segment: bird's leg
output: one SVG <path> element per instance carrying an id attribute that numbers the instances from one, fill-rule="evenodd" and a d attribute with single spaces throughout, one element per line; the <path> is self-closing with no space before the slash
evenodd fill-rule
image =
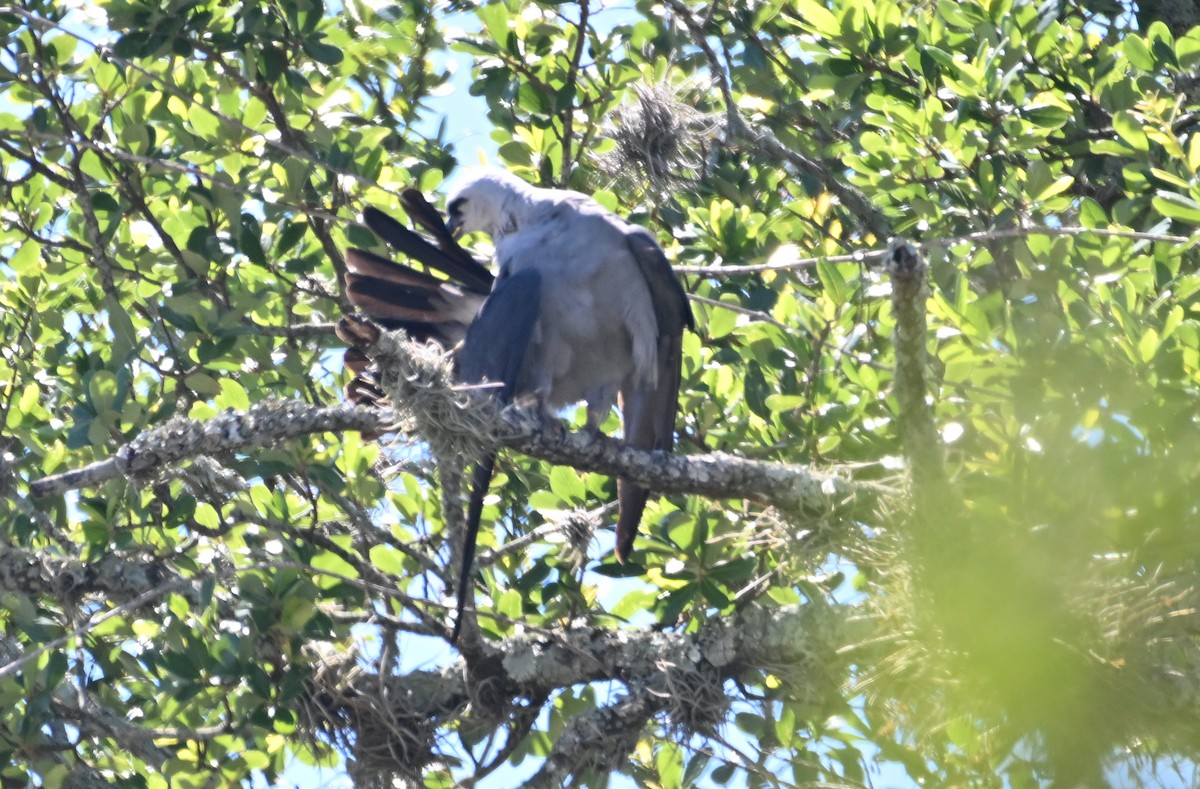
<path id="1" fill-rule="evenodd" d="M 600 425 L 604 419 L 605 413 L 598 413 L 591 403 L 588 404 L 586 422 L 583 429 L 584 434 L 588 437 L 589 442 L 594 442 L 601 436 Z"/>
<path id="2" fill-rule="evenodd" d="M 563 424 L 549 408 L 546 395 L 539 391 L 535 396 L 535 411 L 543 437 L 549 440 L 560 440 L 566 435 L 566 430 Z"/>
<path id="3" fill-rule="evenodd" d="M 602 437 L 600 427 L 603 422 L 610 412 L 616 400 L 616 386 L 608 386 L 587 396 L 586 421 L 583 431 L 592 443 Z"/>

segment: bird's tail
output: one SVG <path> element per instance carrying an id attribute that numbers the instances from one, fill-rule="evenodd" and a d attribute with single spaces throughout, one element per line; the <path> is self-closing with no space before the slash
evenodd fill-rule
<path id="1" fill-rule="evenodd" d="M 659 338 L 658 354 L 661 361 L 658 380 L 654 386 L 639 386 L 621 390 L 620 397 L 625 444 L 644 450 L 670 452 L 674 444 L 674 431 L 680 381 L 679 371 L 682 339 L 680 335 L 665 335 Z M 647 489 L 627 480 L 618 479 L 618 498 L 620 510 L 616 531 L 615 553 L 620 562 L 625 563 L 632 548 L 649 494 Z"/>
<path id="2" fill-rule="evenodd" d="M 619 516 L 616 528 L 616 539 L 615 552 L 619 562 L 624 563 L 630 554 L 634 540 L 637 535 L 642 515 L 650 493 L 646 488 L 624 479 L 619 478 L 617 482 L 618 490 Z"/>
<path id="3" fill-rule="evenodd" d="M 455 621 L 450 643 L 456 643 L 463 623 L 463 615 L 468 595 L 471 591 L 472 568 L 476 545 L 476 541 L 481 519 L 483 504 L 494 469 L 497 453 L 493 450 L 480 459 L 473 470 L 471 491 L 462 543 L 463 552 L 458 583 Z"/>

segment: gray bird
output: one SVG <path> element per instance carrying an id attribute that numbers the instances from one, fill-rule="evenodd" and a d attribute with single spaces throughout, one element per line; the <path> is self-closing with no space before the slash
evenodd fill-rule
<path id="1" fill-rule="evenodd" d="M 459 378 L 468 383 L 491 382 L 500 401 L 534 405 L 547 421 L 558 408 L 580 401 L 587 403 L 587 429 L 595 434 L 614 404 L 620 402 L 625 443 L 641 449 L 670 451 L 673 446 L 684 327 L 693 328 L 693 318 L 683 288 L 651 233 L 605 210 L 591 198 L 578 192 L 535 188 L 504 171 L 488 170 L 469 179 L 448 201 L 449 222 L 444 226 L 429 204 L 406 193 L 405 206 L 411 216 L 438 239 L 436 248 L 378 211 L 365 215 L 373 231 L 411 256 L 449 275 L 453 281 L 436 279 L 354 249 L 347 255 L 350 300 L 386 325 L 400 326 L 450 346 L 462 339 L 456 358 Z M 460 625 L 482 506 L 495 460 L 494 452 L 476 463 L 468 511 L 455 636 Z M 622 563 L 629 555 L 648 496 L 647 489 L 619 478 L 616 553 Z M 481 267 L 448 236 L 479 230 L 491 236 L 499 269 L 493 284 L 478 272 Z"/>

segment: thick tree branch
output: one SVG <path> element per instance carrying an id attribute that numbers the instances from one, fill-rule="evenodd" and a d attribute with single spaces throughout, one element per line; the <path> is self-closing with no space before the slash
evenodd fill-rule
<path id="1" fill-rule="evenodd" d="M 914 247 L 905 242 L 897 240 L 890 243 L 885 263 L 893 281 L 892 300 L 896 323 L 895 335 L 896 359 L 895 393 L 899 404 L 900 430 L 919 498 L 932 485 L 938 485 L 945 481 L 943 449 L 933 417 L 932 408 L 927 400 L 928 388 L 925 377 L 927 364 L 926 340 L 928 336 L 925 305 L 928 294 L 925 264 Z"/>
<path id="2" fill-rule="evenodd" d="M 161 565 L 142 556 L 133 557 L 116 553 L 107 553 L 92 563 L 57 557 L 27 549 L 15 547 L 0 547 L 0 590 L 32 595 L 46 595 L 60 601 L 77 601 L 90 594 L 101 594 L 110 601 L 124 602 L 161 587 L 164 582 L 179 579 Z M 202 581 L 196 580 L 196 590 L 176 589 L 194 600 L 199 599 L 198 588 Z"/>
<path id="3" fill-rule="evenodd" d="M 375 339 L 359 345 L 376 362 L 381 380 L 399 407 L 398 422 L 416 422 L 419 437 L 441 447 L 437 454 L 471 453 L 492 441 L 544 460 L 585 470 L 623 476 L 664 492 L 695 493 L 715 498 L 753 498 L 798 515 L 826 516 L 831 510 L 853 511 L 870 505 L 884 490 L 878 486 L 792 464 L 755 461 L 721 453 L 684 457 L 641 451 L 604 438 L 593 439 L 581 432 L 552 436 L 520 409 L 499 410 L 489 397 L 473 397 L 453 385 L 444 369 L 422 348 L 398 334 L 379 333 L 376 327 L 366 323 Z M 34 496 L 46 496 L 100 483 L 115 477 L 145 478 L 193 457 L 267 446 L 312 433 L 349 431 L 384 433 L 394 420 L 384 412 L 357 406 L 317 407 L 297 401 L 269 401 L 253 406 L 247 413 L 227 413 L 202 423 L 179 417 L 134 439 L 106 460 L 29 483 Z"/>
<path id="4" fill-rule="evenodd" d="M 71 722 L 83 737 L 106 738 L 113 740 L 123 750 L 159 770 L 173 755 L 169 749 L 160 746 L 155 743 L 169 735 L 173 738 L 200 741 L 203 737 L 194 735 L 206 734 L 208 738 L 227 731 L 224 727 L 218 727 L 210 732 L 191 731 L 187 732 L 174 730 L 167 732 L 145 729 L 129 722 L 120 714 L 97 703 L 82 693 L 82 700 L 76 700 L 69 686 L 62 686 L 52 706 L 53 711 L 63 720 Z"/>
<path id="5" fill-rule="evenodd" d="M 629 750 L 602 735 L 617 733 L 609 724 L 623 723 L 623 735 L 635 743 L 649 719 L 662 711 L 671 725 L 693 730 L 717 725 L 728 708 L 723 683 L 753 669 L 778 671 L 785 696 L 806 699 L 835 698 L 843 677 L 844 647 L 859 641 L 844 608 L 808 605 L 771 608 L 751 606 L 737 616 L 710 620 L 696 633 L 610 630 L 597 627 L 579 627 L 518 635 L 499 642 L 482 642 L 484 654 L 474 660 L 474 669 L 463 659 L 438 671 L 417 671 L 389 678 L 361 672 L 350 658 L 334 671 L 317 673 L 310 702 L 329 720 L 353 721 L 355 726 L 391 730 L 393 735 L 418 743 L 421 727 L 440 724 L 473 703 L 478 716 L 495 718 L 507 709 L 524 710 L 521 700 L 536 704 L 558 689 L 600 680 L 619 680 L 627 686 L 630 695 L 612 706 L 584 716 L 558 739 L 546 779 L 604 765 L 614 766 Z"/>
<path id="6" fill-rule="evenodd" d="M 200 456 L 240 450 L 249 447 L 267 447 L 284 440 L 319 432 L 381 431 L 385 426 L 382 414 L 370 409 L 346 405 L 328 408 L 317 407 L 298 401 L 268 401 L 254 405 L 246 413 L 228 413 L 205 422 L 176 418 L 155 429 L 145 432 L 118 450 L 114 456 L 82 468 L 30 482 L 30 491 L 38 497 L 59 494 L 69 490 L 96 485 L 116 477 L 139 477 L 162 471 L 177 463 Z"/>
<path id="7" fill-rule="evenodd" d="M 584 470 L 626 477 L 659 491 L 701 494 L 716 498 L 735 497 L 760 499 L 792 513 L 826 514 L 833 509 L 866 505 L 882 491 L 877 487 L 795 465 L 754 461 L 720 453 L 686 457 L 644 452 L 604 438 L 592 438 L 583 432 L 554 436 L 523 412 L 512 408 L 499 410 L 492 398 L 468 398 L 465 392 L 447 385 L 450 378 L 444 357 L 431 355 L 424 346 L 413 344 L 400 333 L 388 334 L 362 319 L 346 320 L 341 324 L 340 335 L 376 361 L 380 383 L 398 409 L 398 421 L 414 423 L 421 437 L 442 448 L 434 453 L 477 452 L 493 442 L 538 458 Z"/>
<path id="8" fill-rule="evenodd" d="M 556 789 L 563 786 L 578 784 L 582 775 L 587 772 L 609 773 L 620 766 L 637 744 L 641 732 L 652 717 L 668 705 L 667 699 L 643 689 L 638 689 L 613 703 L 573 717 L 559 737 L 541 769 L 525 783 L 534 789 Z"/>

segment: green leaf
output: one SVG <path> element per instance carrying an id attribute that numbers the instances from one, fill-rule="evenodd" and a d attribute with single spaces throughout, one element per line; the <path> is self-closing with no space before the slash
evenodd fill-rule
<path id="1" fill-rule="evenodd" d="M 1200 36 L 1196 36 L 1195 28 L 1177 41 L 1175 47 L 1175 54 L 1180 66 L 1185 70 L 1194 68 L 1200 60 Z"/>
<path id="2" fill-rule="evenodd" d="M 665 742 L 660 747 L 655 759 L 655 766 L 658 774 L 660 785 L 665 789 L 678 789 L 682 788 L 683 764 L 683 756 L 679 747 L 669 742 Z"/>
<path id="3" fill-rule="evenodd" d="M 331 66 L 335 66 L 341 63 L 344 57 L 342 50 L 335 46 L 316 40 L 309 40 L 304 42 L 303 47 L 304 52 L 318 62 Z"/>
<path id="4" fill-rule="evenodd" d="M 219 531 L 221 524 L 220 517 L 217 511 L 211 504 L 200 502 L 196 504 L 193 517 L 197 524 L 212 531 Z"/>
<path id="5" fill-rule="evenodd" d="M 262 50 L 259 57 L 260 69 L 264 77 L 270 82 L 276 82 L 285 71 L 287 66 L 287 58 L 285 53 L 281 48 L 274 46 L 268 46 Z"/>
<path id="6" fill-rule="evenodd" d="M 1152 200 L 1153 207 L 1163 216 L 1191 223 L 1200 223 L 1200 204 L 1190 197 L 1160 190 Z"/>
<path id="7" fill-rule="evenodd" d="M 646 570 L 645 566 L 629 561 L 623 563 L 613 562 L 606 562 L 592 568 L 592 572 L 605 577 L 614 578 L 626 578 L 639 577 L 645 574 Z"/>
<path id="8" fill-rule="evenodd" d="M 841 31 L 841 26 L 836 16 L 823 4 L 814 0 L 793 0 L 792 5 L 795 15 L 801 22 L 802 26 L 820 34 L 837 38 Z"/>
<path id="9" fill-rule="evenodd" d="M 738 319 L 738 313 L 729 309 L 714 306 L 707 309 L 707 335 L 710 341 L 722 338 L 730 334 L 736 327 Z"/>
<path id="10" fill-rule="evenodd" d="M 509 14 L 505 3 L 492 3 L 480 6 L 476 13 L 493 41 L 504 42 L 507 38 L 509 30 Z"/>
<path id="11" fill-rule="evenodd" d="M 501 593 L 496 601 L 496 611 L 500 616 L 519 623 L 522 617 L 523 609 L 522 595 L 514 589 L 508 589 Z"/>
<path id="12" fill-rule="evenodd" d="M 523 141 L 514 140 L 503 144 L 499 148 L 499 154 L 505 161 L 515 165 L 530 166 L 533 162 L 533 152 L 527 144 Z"/>
<path id="13" fill-rule="evenodd" d="M 339 583 L 342 576 L 353 579 L 358 577 L 357 569 L 339 556 L 331 552 L 323 551 L 313 556 L 310 562 L 313 569 L 319 572 L 315 582 L 326 587 Z M 320 573 L 329 573 L 324 576 Z"/>
<path id="14" fill-rule="evenodd" d="M 1149 142 L 1140 122 L 1130 111 L 1122 110 L 1114 114 L 1113 119 L 1114 130 L 1123 141 L 1136 151 L 1149 151 Z"/>
<path id="15" fill-rule="evenodd" d="M 550 489 L 561 501 L 571 504 L 580 504 L 586 499 L 586 488 L 579 473 L 573 469 L 563 466 L 556 466 L 550 472 L 549 477 Z"/>
<path id="16" fill-rule="evenodd" d="M 317 614 L 317 610 L 312 600 L 295 595 L 289 595 L 284 601 L 279 624 L 288 631 L 295 632 L 300 630 Z"/>
<path id="17" fill-rule="evenodd" d="M 113 411 L 118 407 L 117 399 L 119 392 L 119 386 L 117 376 L 112 372 L 105 370 L 100 370 L 92 375 L 88 384 L 88 393 L 89 401 L 95 413 L 99 415 Z"/>
<path id="18" fill-rule="evenodd" d="M 40 245 L 32 241 L 20 245 L 17 250 L 6 262 L 17 275 L 31 275 L 36 273 L 41 267 Z"/>
<path id="19" fill-rule="evenodd" d="M 1036 126 L 1043 129 L 1056 129 L 1062 127 L 1072 116 L 1071 109 L 1058 104 L 1038 104 L 1034 103 L 1021 109 L 1021 115 Z"/>
<path id="20" fill-rule="evenodd" d="M 231 379 L 225 378 L 218 382 L 220 393 L 216 399 L 216 406 L 232 409 L 236 411 L 247 411 L 250 407 L 250 400 L 247 392 L 238 382 Z"/>
<path id="21" fill-rule="evenodd" d="M 187 376 L 184 380 L 184 385 L 197 394 L 207 397 L 212 397 L 218 395 L 221 390 L 218 381 L 208 374 L 198 372 Z"/>
<path id="22" fill-rule="evenodd" d="M 370 548 L 369 553 L 371 564 L 381 572 L 400 577 L 407 575 L 407 559 L 404 553 L 395 548 L 385 545 L 375 545 Z"/>
<path id="23" fill-rule="evenodd" d="M 1156 354 L 1161 343 L 1157 330 L 1149 327 L 1143 334 L 1138 344 L 1138 353 L 1143 362 L 1148 362 L 1153 359 Z"/>
<path id="24" fill-rule="evenodd" d="M 725 785 L 733 778 L 735 771 L 734 765 L 726 763 L 715 768 L 712 772 L 710 777 L 713 782 L 721 785 Z"/>
<path id="25" fill-rule="evenodd" d="M 110 296 L 106 300 L 106 310 L 108 314 L 109 325 L 113 334 L 113 347 L 112 352 L 114 358 L 123 359 L 127 358 L 132 350 L 138 343 L 137 330 L 130 315 L 127 310 Z"/>
<path id="26" fill-rule="evenodd" d="M 201 104 L 197 103 L 188 106 L 188 116 L 189 124 L 198 135 L 205 138 L 215 138 L 219 136 L 224 123 L 206 107 Z"/>
<path id="27" fill-rule="evenodd" d="M 1148 45 L 1143 38 L 1135 34 L 1129 34 L 1123 41 L 1123 49 L 1126 56 L 1134 67 L 1145 72 L 1152 72 L 1157 69 L 1157 65 Z"/>
<path id="28" fill-rule="evenodd" d="M 839 264 L 834 264 L 822 259 L 816 265 L 818 276 L 827 294 L 834 304 L 843 304 L 848 300 L 850 292 L 849 287 L 839 268 Z"/>

